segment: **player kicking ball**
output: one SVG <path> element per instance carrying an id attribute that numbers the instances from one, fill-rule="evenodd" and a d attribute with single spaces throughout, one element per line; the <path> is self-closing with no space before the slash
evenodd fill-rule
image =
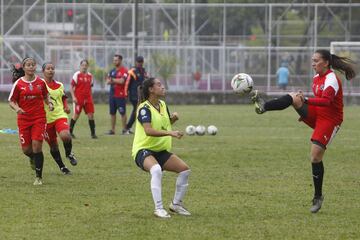
<path id="1" fill-rule="evenodd" d="M 256 90 L 251 93 L 256 113 L 261 114 L 270 111 L 283 110 L 292 105 L 301 118 L 299 119 L 313 129 L 311 140 L 311 159 L 314 188 L 314 195 L 310 211 L 315 214 L 321 209 L 324 198 L 322 191 L 324 172 L 323 158 L 326 150 L 340 128 L 343 121 L 343 98 L 342 83 L 333 70 L 337 70 L 345 75 L 347 80 L 353 79 L 356 75 L 350 59 L 332 54 L 327 50 L 317 50 L 312 57 L 312 66 L 316 74 L 313 78 L 312 89 L 315 97 L 307 98 L 301 91 L 290 93 L 273 100 L 264 101 Z"/>

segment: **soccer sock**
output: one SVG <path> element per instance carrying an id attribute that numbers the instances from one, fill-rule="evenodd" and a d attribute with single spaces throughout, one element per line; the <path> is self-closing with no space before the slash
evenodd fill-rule
<path id="1" fill-rule="evenodd" d="M 75 127 L 76 120 L 72 119 L 70 121 L 70 133 L 73 133 L 74 125 Z"/>
<path id="2" fill-rule="evenodd" d="M 61 170 L 62 167 L 66 167 L 65 166 L 62 160 L 61 155 L 59 151 L 60 150 L 55 150 L 57 151 L 50 151 L 51 154 L 53 158 Z"/>
<path id="3" fill-rule="evenodd" d="M 285 95 L 280 97 L 279 98 L 268 101 L 264 104 L 264 109 L 267 111 L 277 110 L 281 110 L 285 109 L 291 105 L 292 105 L 293 101 L 292 97 L 288 94 Z"/>
<path id="4" fill-rule="evenodd" d="M 42 178 L 42 174 L 44 159 L 43 152 L 37 152 L 39 153 L 34 153 L 35 166 L 36 176 L 37 177 Z"/>
<path id="5" fill-rule="evenodd" d="M 180 172 L 177 178 L 176 183 L 176 188 L 174 197 L 173 202 L 173 204 L 179 204 L 182 200 L 184 197 L 188 187 L 188 178 L 190 174 L 190 170 L 186 170 L 181 172 Z"/>
<path id="6" fill-rule="evenodd" d="M 31 159 L 33 159 L 34 155 L 31 151 L 31 153 L 23 153 Z"/>
<path id="7" fill-rule="evenodd" d="M 65 153 L 66 157 L 70 155 L 72 150 L 72 140 L 71 140 L 67 142 L 63 142 L 64 150 L 65 148 Z"/>
<path id="8" fill-rule="evenodd" d="M 89 120 L 89 124 L 91 132 L 91 135 L 95 135 L 95 121 L 93 120 Z"/>
<path id="9" fill-rule="evenodd" d="M 313 179 L 315 191 L 315 197 L 318 197 L 322 196 L 322 187 L 324 172 L 324 168 L 322 160 L 321 162 L 317 163 L 312 163 L 312 169 Z"/>
<path id="10" fill-rule="evenodd" d="M 163 208 L 161 188 L 162 175 L 162 171 L 160 165 L 158 164 L 153 165 L 150 170 L 151 178 L 151 189 L 153 200 L 155 205 L 155 209 L 161 209 Z"/>

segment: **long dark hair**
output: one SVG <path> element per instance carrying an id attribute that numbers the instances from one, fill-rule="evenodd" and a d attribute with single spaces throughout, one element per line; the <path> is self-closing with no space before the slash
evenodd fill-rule
<path id="1" fill-rule="evenodd" d="M 155 78 L 151 77 L 150 78 L 146 78 L 140 86 L 139 85 L 138 92 L 138 100 L 139 98 L 138 104 L 142 103 L 143 102 L 148 99 L 150 94 L 149 89 L 154 86 L 155 80 Z"/>
<path id="2" fill-rule="evenodd" d="M 352 79 L 356 76 L 356 73 L 353 66 L 354 62 L 349 58 L 345 57 L 341 57 L 334 54 L 331 54 L 328 50 L 322 49 L 316 51 L 316 53 L 319 53 L 324 60 L 329 62 L 329 67 L 331 67 L 336 70 L 340 71 L 341 73 L 345 74 L 347 80 L 351 80 Z"/>
<path id="3" fill-rule="evenodd" d="M 25 76 L 25 72 L 23 68 L 24 64 L 25 66 L 26 61 L 31 59 L 31 60 L 35 61 L 35 59 L 31 57 L 25 57 L 22 61 L 21 66 L 12 65 L 11 70 L 10 70 L 12 73 L 12 81 L 13 83 L 19 79 L 20 78 L 24 76 Z"/>

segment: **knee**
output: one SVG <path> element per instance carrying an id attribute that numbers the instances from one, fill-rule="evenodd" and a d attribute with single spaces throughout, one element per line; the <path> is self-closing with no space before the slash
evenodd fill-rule
<path id="1" fill-rule="evenodd" d="M 303 104 L 303 100 L 301 96 L 300 97 L 299 93 L 297 93 L 293 92 L 289 94 L 292 98 L 292 104 L 296 110 L 297 109 L 300 108 Z"/>
<path id="2" fill-rule="evenodd" d="M 150 174 L 153 176 L 160 176 L 161 178 L 162 174 L 162 170 L 159 164 L 156 164 L 150 168 Z"/>
<path id="3" fill-rule="evenodd" d="M 181 175 L 185 177 L 188 177 L 190 175 L 191 171 L 188 167 L 187 169 L 180 172 L 179 171 L 179 175 Z"/>

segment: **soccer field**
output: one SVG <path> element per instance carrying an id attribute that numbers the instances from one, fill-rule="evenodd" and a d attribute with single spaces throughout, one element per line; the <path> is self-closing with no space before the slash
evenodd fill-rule
<path id="1" fill-rule="evenodd" d="M 96 105 L 96 128 L 99 139 L 91 139 L 86 116 L 82 115 L 75 129 L 74 151 L 79 161 L 76 168 L 65 162 L 73 172 L 72 176 L 63 176 L 50 156 L 48 145 L 44 144 L 45 163 L 42 186 L 33 186 L 34 174 L 31 170 L 27 158 L 21 153 L 17 135 L 0 134 L 0 179 L 0 239 L 158 239 L 360 239 L 360 193 L 359 128 L 360 110 L 358 106 L 345 107 L 345 122 L 324 157 L 325 172 L 324 187 L 325 201 L 319 213 L 313 214 L 309 213 L 313 191 L 309 157 L 311 129 L 297 121 L 297 115 L 293 109 L 256 115 L 252 106 L 248 105 L 169 106 L 170 111 L 178 111 L 180 119 L 173 128 L 184 130 L 188 124 L 216 125 L 219 131 L 217 136 L 184 136 L 181 140 L 173 139 L 173 151 L 189 164 L 192 171 L 188 193 L 185 198 L 185 204 L 192 213 L 190 217 L 174 216 L 169 220 L 158 219 L 153 216 L 153 204 L 150 191 L 149 175 L 138 168 L 131 157 L 132 136 L 104 136 L 110 124 L 106 105 Z M 164 206 L 168 206 L 174 193 L 176 175 L 166 172 L 163 178 L 163 196 Z M 1 118 L 0 128 L 16 128 L 16 116 L 6 103 L 0 104 Z M 118 119 L 118 133 L 121 127 Z"/>

